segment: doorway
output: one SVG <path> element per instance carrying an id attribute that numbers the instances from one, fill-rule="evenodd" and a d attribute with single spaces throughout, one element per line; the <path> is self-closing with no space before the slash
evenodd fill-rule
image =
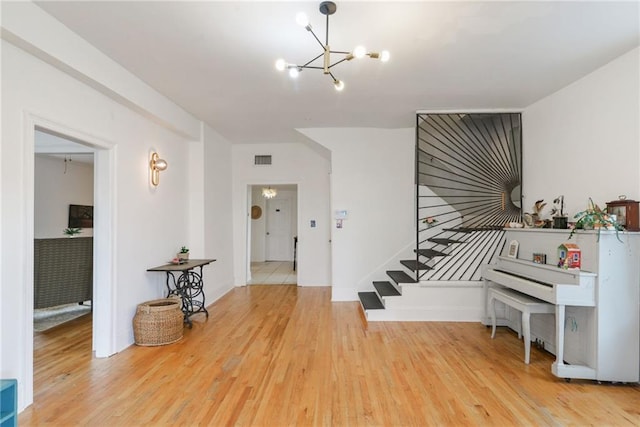
<path id="1" fill-rule="evenodd" d="M 82 131 L 65 126 L 31 114 L 27 114 L 24 138 L 27 154 L 24 158 L 25 199 L 28 201 L 24 233 L 25 242 L 34 242 L 35 196 L 35 153 L 45 151 L 36 147 L 36 133 L 40 132 L 65 139 L 77 144 L 93 156 L 93 198 L 98 212 L 93 221 L 94 230 L 92 272 L 93 276 L 92 291 L 94 303 L 92 307 L 92 330 L 102 332 L 90 334 L 92 338 L 88 344 L 88 357 L 107 357 L 115 353 L 115 344 L 113 311 L 114 301 L 113 283 L 116 272 L 114 265 L 113 239 L 115 204 L 115 179 L 116 151 L 115 144 L 95 137 Z M 24 361 L 21 375 L 24 380 L 24 401 L 33 403 L 34 345 L 34 335 L 33 322 L 34 312 L 33 305 L 29 304 L 24 311 L 24 316 L 21 320 L 25 332 L 20 346 Z M 32 249 L 24 256 L 27 281 L 25 296 L 27 301 L 34 301 L 34 259 L 33 244 L 26 244 Z M 53 154 L 68 151 L 65 147 L 48 146 L 49 154 Z"/>
<path id="2" fill-rule="evenodd" d="M 297 253 L 298 207 L 298 188 L 296 184 L 267 184 L 265 185 L 253 185 L 249 188 L 251 212 L 248 226 L 250 235 L 248 251 L 248 257 L 249 262 L 247 284 L 297 284 Z M 265 197 L 263 189 L 271 190 L 273 197 Z"/>
<path id="3" fill-rule="evenodd" d="M 36 128 L 34 146 L 34 297 L 34 332 L 42 333 L 79 317 L 91 314 L 93 283 L 93 219 L 94 197 L 94 149 Z"/>

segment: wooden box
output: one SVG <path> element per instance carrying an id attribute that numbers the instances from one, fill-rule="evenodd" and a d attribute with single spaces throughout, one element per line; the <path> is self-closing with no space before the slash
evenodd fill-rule
<path id="1" fill-rule="evenodd" d="M 639 204 L 640 202 L 632 200 L 618 200 L 607 203 L 607 213 L 615 215 L 617 222 L 629 231 L 640 231 L 640 227 Z"/>

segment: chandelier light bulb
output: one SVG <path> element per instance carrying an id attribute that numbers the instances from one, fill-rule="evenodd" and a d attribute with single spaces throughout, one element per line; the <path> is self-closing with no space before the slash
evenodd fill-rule
<path id="1" fill-rule="evenodd" d="M 296 23 L 299 25 L 303 27 L 306 27 L 309 23 L 309 21 L 307 15 L 303 12 L 299 12 L 296 16 Z"/>
<path id="2" fill-rule="evenodd" d="M 341 50 L 332 50 L 329 41 L 329 18 L 336 12 L 337 8 L 336 4 L 332 1 L 326 1 L 322 0 L 319 6 L 320 13 L 326 17 L 324 40 L 323 41 L 314 31 L 305 12 L 298 12 L 295 17 L 297 24 L 305 28 L 319 44 L 320 50 L 316 56 L 308 61 L 299 63 L 287 63 L 282 59 L 278 59 L 275 63 L 276 69 L 280 71 L 288 70 L 289 77 L 294 79 L 298 77 L 301 72 L 306 69 L 322 70 L 323 74 L 331 78 L 337 91 L 342 91 L 344 88 L 344 83 L 336 78 L 333 73 L 333 67 L 347 61 L 351 61 L 355 58 L 362 58 L 367 56 L 373 59 L 379 59 L 384 62 L 388 61 L 390 56 L 388 51 L 376 52 L 368 52 L 366 48 L 362 45 L 356 46 L 352 52 Z"/>
<path id="3" fill-rule="evenodd" d="M 274 198 L 277 194 L 277 190 L 270 187 L 266 188 L 262 188 L 262 196 L 268 199 Z"/>
<path id="4" fill-rule="evenodd" d="M 361 46 L 358 46 L 354 49 L 353 54 L 356 58 L 363 58 L 366 54 L 366 49 L 365 47 L 360 45 Z"/>

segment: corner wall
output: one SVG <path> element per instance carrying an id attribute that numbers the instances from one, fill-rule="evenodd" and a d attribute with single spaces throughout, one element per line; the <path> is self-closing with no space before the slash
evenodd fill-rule
<path id="1" fill-rule="evenodd" d="M 204 244 L 204 250 L 203 257 L 217 259 L 214 263 L 207 267 L 205 271 L 205 279 L 206 303 L 210 304 L 225 294 L 233 288 L 234 248 L 232 223 L 233 223 L 232 208 L 233 201 L 232 184 L 232 144 L 207 125 L 203 125 L 204 147 L 202 157 L 206 166 L 203 173 L 204 181 L 204 228 L 191 231 L 203 234 Z"/>
<path id="2" fill-rule="evenodd" d="M 373 280 L 386 280 L 385 269 L 392 263 L 394 270 L 400 266 L 395 262 L 404 254 L 410 253 L 415 246 L 414 154 L 415 140 L 415 129 L 332 128 L 328 129 L 302 129 L 302 133 L 331 151 L 331 230 L 332 252 L 332 301 L 356 301 L 358 290 L 371 289 Z M 347 210 L 348 218 L 342 221 L 342 228 L 337 228 L 333 213 L 337 210 Z"/>
<path id="3" fill-rule="evenodd" d="M 640 200 L 640 64 L 640 48 L 636 48 L 568 86 L 526 108 L 523 112 L 523 178 L 524 212 L 530 212 L 535 201 L 541 199 L 550 202 L 559 195 L 564 195 L 570 221 L 576 212 L 586 209 L 589 196 L 603 208 L 608 201 L 616 200 L 622 193 L 630 199 Z"/>

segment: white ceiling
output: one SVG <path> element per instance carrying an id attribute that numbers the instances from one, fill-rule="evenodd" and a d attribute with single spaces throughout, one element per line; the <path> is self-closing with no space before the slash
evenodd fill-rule
<path id="1" fill-rule="evenodd" d="M 275 70 L 274 61 L 281 56 L 290 62 L 303 63 L 321 53 L 319 44 L 295 20 L 296 12 L 305 11 L 319 37 L 324 40 L 325 17 L 318 10 L 319 2 L 214 1 L 210 2 L 44 1 L 37 4 L 131 72 L 235 143 L 292 142 L 305 139 L 294 129 L 318 127 L 413 127 L 416 110 L 521 109 L 556 91 L 640 44 L 639 5 L 638 1 L 614 2 L 450 2 L 349 1 L 337 2 L 337 12 L 330 17 L 329 43 L 334 50 L 351 50 L 360 42 L 372 50 L 389 49 L 392 61 L 384 63 L 366 58 L 337 65 L 332 71 L 347 84 L 343 92 L 335 92 L 330 78 L 318 70 L 304 70 L 296 81 Z"/>

